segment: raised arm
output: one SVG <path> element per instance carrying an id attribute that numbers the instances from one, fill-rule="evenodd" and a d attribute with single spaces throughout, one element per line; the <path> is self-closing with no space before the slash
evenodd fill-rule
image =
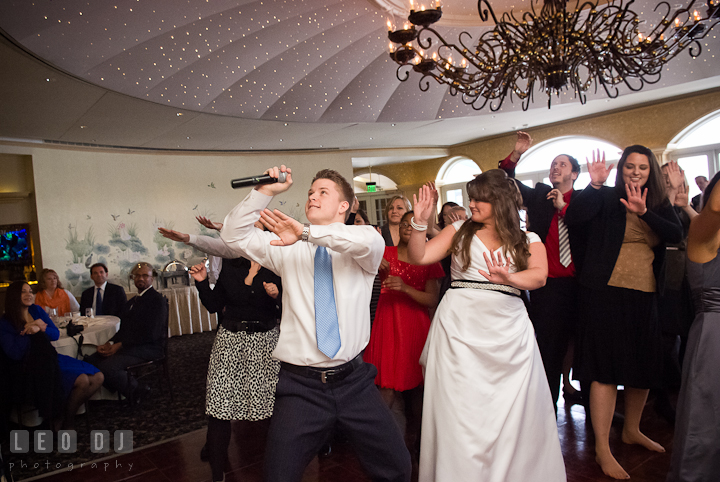
<path id="1" fill-rule="evenodd" d="M 720 247 L 720 188 L 715 184 L 708 197 L 706 189 L 706 198 L 703 208 L 697 216 L 692 219 L 689 230 L 687 249 L 688 258 L 692 261 L 698 263 L 705 263 L 710 261 L 717 256 L 717 252 Z"/>
<path id="2" fill-rule="evenodd" d="M 411 264 L 422 265 L 432 264 L 443 259 L 448 255 L 455 232 L 455 228 L 451 225 L 444 228 L 439 234 L 429 241 L 426 242 L 426 229 L 419 230 L 414 226 L 408 245 L 408 259 Z M 433 197 L 429 187 L 426 185 L 419 189 L 418 195 L 413 196 L 414 213 L 413 220 L 416 226 L 427 226 L 432 212 Z"/>
<path id="3" fill-rule="evenodd" d="M 273 196 L 289 189 L 292 184 L 291 170 L 284 166 L 269 168 L 265 173 L 277 178 L 280 172 L 287 172 L 286 182 L 261 185 L 250 191 L 246 198 L 231 211 L 225 218 L 221 232 L 221 238 L 234 253 L 232 257 L 242 256 L 252 260 L 278 274 L 280 267 L 277 263 L 282 256 L 282 249 L 278 249 L 275 245 L 282 245 L 272 233 L 263 231 L 255 227 L 254 223 L 260 219 L 263 211 L 271 201 Z"/>

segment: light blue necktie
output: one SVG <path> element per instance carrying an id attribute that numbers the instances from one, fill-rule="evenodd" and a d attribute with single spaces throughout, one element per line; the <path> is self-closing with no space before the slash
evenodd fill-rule
<path id="1" fill-rule="evenodd" d="M 316 330 L 317 345 L 319 350 L 332 359 L 340 349 L 341 344 L 333 284 L 332 261 L 330 256 L 325 247 L 318 246 L 315 254 L 314 265 L 314 283 Z"/>

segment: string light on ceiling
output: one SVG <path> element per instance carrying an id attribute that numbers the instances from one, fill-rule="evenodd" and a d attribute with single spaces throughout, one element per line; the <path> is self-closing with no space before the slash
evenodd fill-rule
<path id="1" fill-rule="evenodd" d="M 646 84 L 658 83 L 664 65 L 686 49 L 693 59 L 702 53 L 700 42 L 720 20 L 720 0 L 691 1 L 685 7 L 674 10 L 664 0 L 653 9 L 660 18 L 655 24 L 645 28 L 646 21 L 630 8 L 635 1 L 611 0 L 605 4 L 576 0 L 574 8 L 565 0 L 545 0 L 538 14 L 536 8 L 541 0 L 532 0 L 530 10 L 516 16 L 514 12 L 503 13 L 499 20 L 487 0 L 478 0 L 479 17 L 485 22 L 491 17 L 495 26 L 473 42 L 472 36 L 464 31 L 459 35 L 456 43 L 447 42 L 432 26 L 442 18 L 442 10 L 439 0 L 415 7 L 412 0 L 408 22 L 400 28 L 388 19 L 388 36 L 390 40 L 390 56 L 398 65 L 396 77 L 401 81 L 408 81 L 411 71 L 421 74 L 419 85 L 421 92 L 429 89 L 431 79 L 448 86 L 452 95 L 461 95 L 463 102 L 478 110 L 488 105 L 491 111 L 498 111 L 507 97 L 521 99 L 523 110 L 527 110 L 532 101 L 536 86 L 548 95 L 548 109 L 553 96 L 566 89 L 573 91 L 582 104 L 586 103 L 586 94 L 593 86 L 596 93 L 601 87 L 610 99 L 619 96 L 618 86 L 623 84 L 633 91 L 640 91 Z M 641 26 L 649 31 L 641 32 Z"/>

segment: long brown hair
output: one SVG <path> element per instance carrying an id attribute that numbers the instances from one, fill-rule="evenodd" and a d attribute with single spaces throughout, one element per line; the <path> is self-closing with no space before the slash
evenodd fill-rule
<path id="1" fill-rule="evenodd" d="M 57 289 L 64 289 L 60 281 L 59 276 L 55 270 L 49 269 L 42 269 L 38 282 L 38 287 L 40 291 L 45 290 L 46 288 L 45 280 L 45 276 L 50 273 L 54 274 L 58 278 L 57 285 Z"/>
<path id="2" fill-rule="evenodd" d="M 647 187 L 647 194 L 646 205 L 648 209 L 653 209 L 665 204 L 669 203 L 663 174 L 656 157 L 650 149 L 641 145 L 633 145 L 626 148 L 623 152 L 617 166 L 616 180 L 614 188 L 621 198 L 627 199 L 627 195 L 625 185 L 623 178 L 623 168 L 629 156 L 634 153 L 644 155 L 648 158 L 649 166 L 649 175 L 645 185 L 641 190 L 641 192 Z"/>
<path id="3" fill-rule="evenodd" d="M 24 281 L 17 281 L 10 284 L 6 291 L 4 316 L 13 326 L 16 330 L 21 331 L 26 323 L 23 315 L 22 294 L 22 288 L 28 284 Z"/>
<path id="4" fill-rule="evenodd" d="M 506 173 L 499 169 L 492 169 L 481 174 L 467 184 L 467 192 L 470 199 L 491 203 L 496 232 L 501 239 L 503 254 L 506 258 L 511 257 L 518 272 L 527 269 L 530 254 L 526 233 L 520 229 L 519 211 L 522 205 L 522 200 L 518 189 L 512 179 L 508 178 Z M 461 259 L 463 264 L 463 270 L 467 270 L 471 262 L 471 244 L 476 232 L 482 228 L 483 224 L 468 219 L 454 235 L 450 251 Z"/>

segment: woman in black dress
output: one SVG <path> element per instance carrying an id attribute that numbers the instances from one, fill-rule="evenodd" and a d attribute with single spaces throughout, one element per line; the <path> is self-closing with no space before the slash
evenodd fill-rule
<path id="1" fill-rule="evenodd" d="M 209 311 L 221 313 L 221 322 L 212 350 L 207 378 L 206 411 L 208 417 L 207 454 L 211 467 L 213 481 L 224 481 L 224 471 L 231 432 L 231 420 L 257 421 L 268 418 L 273 414 L 275 392 L 280 366 L 279 361 L 270 357 L 279 339 L 278 319 L 281 315 L 281 284 L 278 276 L 256 263 L 244 258 L 223 259 L 222 270 L 214 289 L 210 288 L 204 263 L 191 268 L 190 273 L 195 279 L 202 303 Z"/>
<path id="2" fill-rule="evenodd" d="M 627 444 L 639 444 L 651 450 L 663 452 L 664 448 L 640 432 L 639 423 L 649 390 L 659 385 L 660 367 L 662 362 L 661 337 L 656 308 L 656 293 L 662 281 L 658 279 L 663 264 L 666 243 L 678 243 L 682 237 L 681 225 L 667 197 L 662 174 L 654 154 L 646 147 L 635 145 L 625 149 L 618 164 L 615 188 L 603 186 L 613 166 L 606 167 L 604 157 L 587 164 L 592 184 L 574 198 L 567 211 L 565 222 L 570 230 L 581 231 L 587 242 L 575 260 L 580 288 L 580 323 L 574 368 L 575 378 L 590 385 L 591 420 L 595 434 L 596 459 L 605 474 L 617 479 L 628 479 L 628 475 L 612 455 L 609 445 L 609 433 L 614 412 L 618 385 L 624 385 L 625 417 L 622 439 Z"/>

